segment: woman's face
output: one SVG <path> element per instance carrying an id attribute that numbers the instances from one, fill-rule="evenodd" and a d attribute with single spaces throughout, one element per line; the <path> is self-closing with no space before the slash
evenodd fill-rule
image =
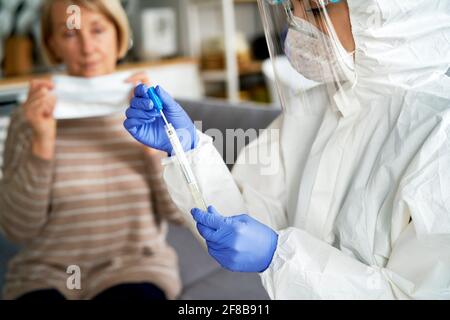
<path id="1" fill-rule="evenodd" d="M 118 40 L 117 31 L 113 23 L 106 17 L 100 13 L 81 7 L 81 28 L 70 30 L 67 26 L 67 4 L 63 1 L 57 1 L 52 5 L 53 33 L 50 39 L 50 46 L 59 59 L 66 65 L 68 74 L 73 76 L 84 77 L 92 77 L 104 75 L 114 72 L 118 58 Z"/>
<path id="2" fill-rule="evenodd" d="M 333 24 L 336 33 L 343 47 L 349 52 L 355 51 L 355 43 L 352 30 L 348 5 L 346 1 L 342 1 L 338 3 L 327 5 L 327 12 Z M 311 19 L 306 19 L 308 11 L 308 17 L 310 17 L 312 13 L 316 18 L 315 24 L 323 33 L 328 33 L 326 26 L 320 13 L 319 7 L 315 1 L 293 0 L 294 11 L 294 15 L 310 22 Z M 304 3 L 310 4 L 308 6 Z"/>

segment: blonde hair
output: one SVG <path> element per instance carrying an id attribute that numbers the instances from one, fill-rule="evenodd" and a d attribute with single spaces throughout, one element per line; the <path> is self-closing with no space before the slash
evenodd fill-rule
<path id="1" fill-rule="evenodd" d="M 73 4 L 102 14 L 113 23 L 117 31 L 118 47 L 118 55 L 119 59 L 124 58 L 128 51 L 130 46 L 131 31 L 128 18 L 119 0 L 45 0 L 43 5 L 41 19 L 42 48 L 47 59 L 50 64 L 56 64 L 61 62 L 50 47 L 50 39 L 53 33 L 52 7 L 55 2 L 60 1 L 65 1 L 69 4 Z"/>

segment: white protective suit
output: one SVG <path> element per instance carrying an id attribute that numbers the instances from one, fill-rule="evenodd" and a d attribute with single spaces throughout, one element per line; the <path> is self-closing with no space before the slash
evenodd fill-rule
<path id="1" fill-rule="evenodd" d="M 280 139 L 272 139 L 269 130 L 245 149 L 246 154 L 257 153 L 261 147 L 269 148 L 274 163 L 279 160 L 280 168 L 276 174 L 265 175 L 263 164 L 236 164 L 231 176 L 208 136 L 201 135 L 199 146 L 188 154 L 192 162 L 206 201 L 225 215 L 247 213 L 279 232 L 279 243 L 270 267 L 261 275 L 263 284 L 272 299 L 450 299 L 450 78 L 444 75 L 450 66 L 450 0 L 348 0 L 356 46 L 356 70 L 358 81 L 353 93 L 358 98 L 349 103 L 333 102 L 318 94 L 315 108 L 290 108 L 268 128 L 280 130 Z M 194 204 L 173 159 L 165 160 L 165 178 L 174 200 L 191 221 L 193 233 L 196 229 L 189 212 Z"/>

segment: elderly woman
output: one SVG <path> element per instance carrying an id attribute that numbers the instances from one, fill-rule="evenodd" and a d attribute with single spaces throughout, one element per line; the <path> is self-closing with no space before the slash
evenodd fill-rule
<path id="1" fill-rule="evenodd" d="M 117 114 L 103 117 L 56 121 L 53 115 L 56 99 L 52 93 L 53 83 L 47 80 L 31 81 L 28 100 L 13 114 L 5 150 L 4 179 L 0 185 L 0 227 L 9 239 L 21 245 L 23 250 L 10 262 L 4 294 L 6 299 L 45 301 L 69 299 L 123 299 L 142 300 L 175 298 L 181 289 L 176 254 L 166 242 L 166 220 L 179 221 L 178 212 L 172 202 L 161 179 L 160 158 L 155 150 L 144 148 L 122 130 L 123 117 Z M 51 63 L 64 63 L 69 75 L 88 78 L 112 74 L 116 68 L 117 61 L 125 56 L 129 45 L 129 27 L 126 15 L 118 0 L 72 1 L 46 0 L 42 17 L 43 46 Z M 77 4 L 81 10 L 81 29 L 69 29 L 66 23 L 68 5 Z M 130 82 L 144 82 L 140 75 L 130 78 Z"/>

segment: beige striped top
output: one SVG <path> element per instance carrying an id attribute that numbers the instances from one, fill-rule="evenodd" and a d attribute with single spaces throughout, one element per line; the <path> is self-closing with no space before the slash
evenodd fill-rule
<path id="1" fill-rule="evenodd" d="M 164 290 L 169 299 L 173 299 L 179 294 L 181 287 L 176 252 L 166 243 L 167 221 L 182 222 L 182 217 L 171 200 L 163 181 L 159 157 L 153 154 L 132 139 L 123 127 L 123 117 L 119 115 L 78 120 L 59 120 L 54 161 L 46 161 L 31 154 L 30 144 L 31 130 L 18 110 L 12 115 L 4 156 L 3 179 L 0 185 L 0 228 L 9 239 L 22 245 L 22 251 L 9 263 L 4 294 L 5 299 L 13 299 L 32 290 L 56 288 L 69 299 L 89 299 L 107 288 L 121 283 L 150 282 Z M 81 289 L 77 288 L 79 278 Z"/>

